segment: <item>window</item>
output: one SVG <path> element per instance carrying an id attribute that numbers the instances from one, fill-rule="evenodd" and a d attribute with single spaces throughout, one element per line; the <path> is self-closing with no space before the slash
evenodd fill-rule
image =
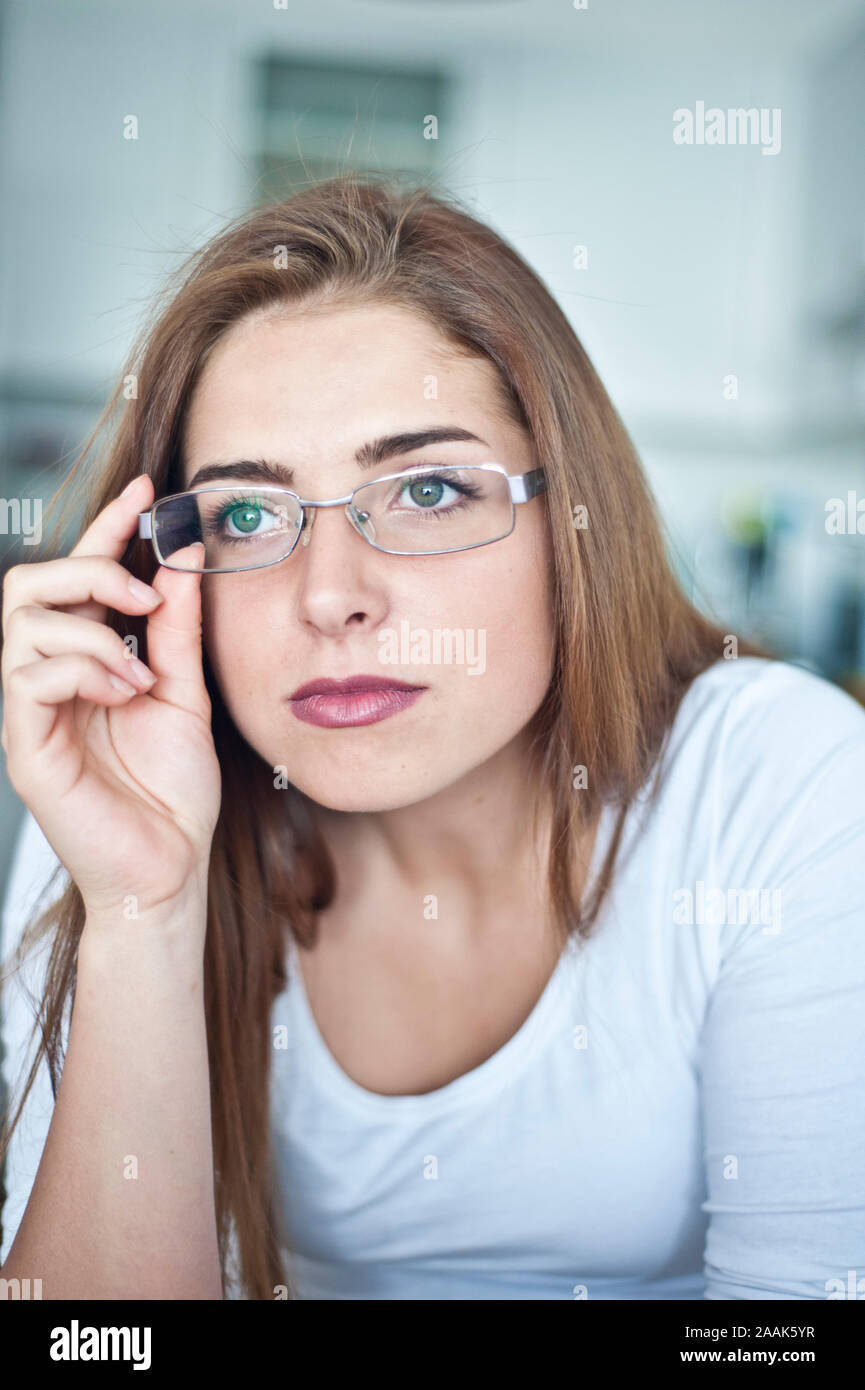
<path id="1" fill-rule="evenodd" d="M 260 112 L 256 201 L 285 196 L 303 186 L 355 169 L 419 179 L 435 177 L 440 163 L 438 133 L 447 97 L 447 80 L 442 74 L 427 70 L 348 65 L 296 60 L 270 54 L 259 63 L 257 86 Z"/>

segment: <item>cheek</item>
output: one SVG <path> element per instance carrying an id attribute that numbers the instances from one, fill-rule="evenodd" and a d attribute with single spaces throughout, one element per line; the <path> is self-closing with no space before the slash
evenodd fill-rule
<path id="1" fill-rule="evenodd" d="M 262 616 L 263 608 L 228 582 L 202 596 L 202 624 L 203 640 L 209 661 L 226 703 L 235 720 L 247 709 L 255 691 L 260 697 L 266 687 L 265 683 L 273 668 L 267 624 Z"/>
<path id="2" fill-rule="evenodd" d="M 465 629 L 467 650 L 470 636 L 475 669 L 469 678 L 458 666 L 439 666 L 430 670 L 434 682 L 448 689 L 449 697 L 461 698 L 464 717 L 471 722 L 471 736 L 487 737 L 492 730 L 509 729 L 532 715 L 549 686 L 554 662 L 554 631 L 552 615 L 552 587 L 543 555 L 532 550 L 507 557 L 505 564 L 478 566 L 476 573 L 466 572 L 460 585 L 441 597 L 441 611 L 435 622 Z"/>
<path id="3" fill-rule="evenodd" d="M 487 641 L 492 667 L 500 673 L 501 679 L 514 686 L 531 685 L 533 694 L 538 681 L 547 685 L 551 671 L 554 651 L 553 586 L 547 556 L 542 545 L 527 545 L 497 577 L 497 582 L 486 590 L 484 596 L 489 632 Z"/>
<path id="4" fill-rule="evenodd" d="M 528 573 L 508 593 L 502 592 L 500 606 L 493 619 L 487 642 L 489 653 L 489 669 L 495 675 L 498 689 L 507 689 L 517 705 L 536 706 L 547 687 L 552 674 L 554 647 L 554 636 L 548 587 L 537 574 Z"/>

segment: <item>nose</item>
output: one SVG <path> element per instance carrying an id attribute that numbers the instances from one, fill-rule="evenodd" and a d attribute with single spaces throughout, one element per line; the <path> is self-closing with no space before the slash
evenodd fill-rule
<path id="1" fill-rule="evenodd" d="M 305 548 L 309 543 L 316 514 L 320 511 L 331 509 L 315 508 L 307 506 L 304 510 L 304 519 L 298 539 L 298 543 Z M 353 508 L 351 504 L 346 504 L 343 513 L 356 531 L 363 539 L 364 533 L 361 525 L 369 522 L 369 513 Z M 367 526 L 367 530 L 371 530 L 371 523 Z"/>
<path id="2" fill-rule="evenodd" d="M 387 575 L 378 561 L 383 558 L 365 540 L 348 507 L 309 508 L 305 509 L 304 522 L 294 556 L 298 569 L 296 596 L 298 622 L 329 636 L 343 636 L 348 629 L 375 628 L 386 619 L 390 606 Z"/>
<path id="3" fill-rule="evenodd" d="M 306 548 L 311 537 L 312 528 L 316 514 L 319 509 L 306 507 L 304 511 L 303 523 L 299 538 L 299 542 L 302 547 Z"/>

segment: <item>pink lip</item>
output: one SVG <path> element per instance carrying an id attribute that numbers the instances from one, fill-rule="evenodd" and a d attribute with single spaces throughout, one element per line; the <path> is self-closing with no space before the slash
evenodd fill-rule
<path id="1" fill-rule="evenodd" d="M 323 727 L 343 727 L 367 725 L 386 719 L 415 702 L 427 687 L 410 685 L 392 678 L 378 675 L 359 675 L 342 680 L 324 679 L 306 683 L 294 692 L 289 701 L 294 714 L 301 721 Z"/>

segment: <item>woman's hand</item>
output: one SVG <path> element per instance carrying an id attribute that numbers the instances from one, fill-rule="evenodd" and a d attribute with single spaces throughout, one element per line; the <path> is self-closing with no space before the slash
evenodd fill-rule
<path id="1" fill-rule="evenodd" d="M 207 865 L 220 802 L 221 778 L 210 726 L 211 708 L 202 670 L 200 575 L 159 568 L 154 583 L 156 603 L 148 601 L 149 587 L 133 579 L 119 561 L 136 530 L 138 513 L 153 505 L 153 483 L 142 474 L 98 515 L 68 557 L 12 567 L 4 581 L 2 682 L 4 691 L 2 740 L 10 782 L 36 819 L 82 895 L 89 916 L 118 921 L 174 908 L 192 894 L 206 901 Z M 154 682 L 105 620 L 108 607 L 129 614 L 147 614 L 147 651 Z M 179 553 L 201 565 L 204 548 L 199 544 Z"/>

